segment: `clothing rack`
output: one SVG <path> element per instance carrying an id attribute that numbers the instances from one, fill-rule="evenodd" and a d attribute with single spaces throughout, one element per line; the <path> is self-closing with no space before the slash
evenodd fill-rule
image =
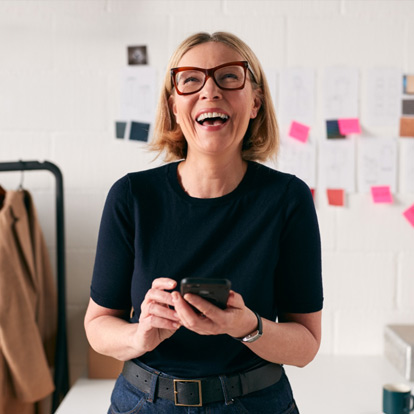
<path id="1" fill-rule="evenodd" d="M 55 365 L 54 379 L 55 387 L 52 404 L 52 414 L 56 410 L 63 398 L 69 390 L 69 376 L 67 346 L 66 317 L 65 269 L 65 248 L 64 225 L 64 208 L 63 185 L 63 177 L 59 168 L 53 163 L 46 161 L 42 162 L 36 161 L 19 161 L 17 162 L 0 162 L 0 171 L 12 171 L 47 170 L 54 174 L 56 181 L 56 225 L 57 279 L 58 320 L 56 344 Z"/>

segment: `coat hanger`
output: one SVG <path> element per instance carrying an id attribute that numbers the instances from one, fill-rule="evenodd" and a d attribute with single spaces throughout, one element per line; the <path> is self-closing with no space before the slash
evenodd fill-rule
<path id="1" fill-rule="evenodd" d="M 21 171 L 20 169 L 21 173 L 20 184 L 19 183 L 18 191 L 22 191 L 23 189 L 24 176 L 24 172 L 25 166 L 23 161 L 21 160 L 19 160 L 19 162 L 21 165 Z"/>

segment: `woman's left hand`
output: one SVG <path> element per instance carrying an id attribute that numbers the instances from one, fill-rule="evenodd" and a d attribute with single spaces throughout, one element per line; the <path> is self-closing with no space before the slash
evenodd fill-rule
<path id="1" fill-rule="evenodd" d="M 257 319 L 254 313 L 250 309 L 245 306 L 242 296 L 234 291 L 230 291 L 229 297 L 227 303 L 227 308 L 223 310 L 197 295 L 188 293 L 183 297 L 177 292 L 173 292 L 172 295 L 174 306 L 183 326 L 190 330 L 202 335 L 210 335 L 227 334 L 236 338 L 243 337 L 253 331 L 257 326 Z M 198 309 L 201 313 L 199 314 L 194 311 L 190 305 Z"/>

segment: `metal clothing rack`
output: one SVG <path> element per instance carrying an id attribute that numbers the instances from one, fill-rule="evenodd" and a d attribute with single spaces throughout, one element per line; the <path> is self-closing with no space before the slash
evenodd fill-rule
<path id="1" fill-rule="evenodd" d="M 58 315 L 54 378 L 55 390 L 53 395 L 52 408 L 52 414 L 56 410 L 63 398 L 69 390 L 69 376 L 67 346 L 66 317 L 65 269 L 65 247 L 64 226 L 63 177 L 59 168 L 53 163 L 46 161 L 42 162 L 36 161 L 20 161 L 16 162 L 0 162 L 0 171 L 11 171 L 46 170 L 52 172 L 56 180 L 56 219 L 57 283 Z"/>

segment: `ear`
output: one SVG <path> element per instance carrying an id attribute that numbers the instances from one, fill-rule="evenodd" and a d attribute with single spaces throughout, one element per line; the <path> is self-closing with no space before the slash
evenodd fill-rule
<path id="1" fill-rule="evenodd" d="M 173 95 L 171 95 L 168 100 L 168 104 L 170 108 L 170 109 L 173 113 L 174 114 L 176 119 L 176 123 L 179 124 L 177 113 L 177 110 L 175 102 Z"/>
<path id="2" fill-rule="evenodd" d="M 251 119 L 255 119 L 262 105 L 262 101 L 261 96 L 262 96 L 262 92 L 259 88 L 259 90 L 256 90 L 255 96 L 253 100 L 253 105 L 251 111 L 250 117 Z"/>

